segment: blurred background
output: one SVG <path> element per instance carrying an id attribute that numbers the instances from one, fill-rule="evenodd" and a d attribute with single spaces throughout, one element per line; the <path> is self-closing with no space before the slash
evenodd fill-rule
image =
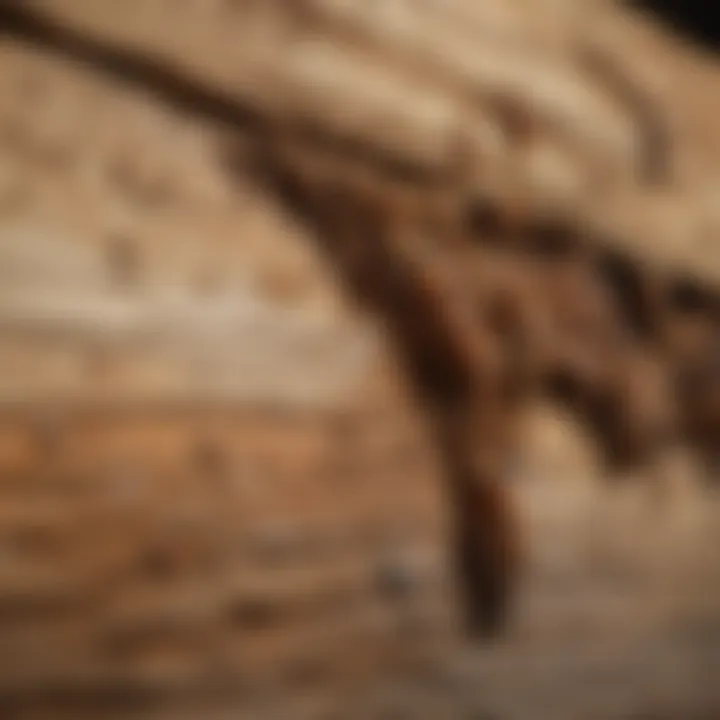
<path id="1" fill-rule="evenodd" d="M 0 0 L 0 718 L 214 719 L 707 720 L 720 717 L 720 499 L 715 487 L 720 429 L 718 322 L 720 275 L 720 70 L 712 3 L 511 0 Z M 493 641 L 468 640 L 458 628 L 457 589 L 447 536 L 453 521 L 442 458 L 427 425 L 433 419 L 397 347 L 398 328 L 419 323 L 411 308 L 394 324 L 361 290 L 381 284 L 388 267 L 369 247 L 399 239 L 447 281 L 434 303 L 477 317 L 508 305 L 514 321 L 462 320 L 459 342 L 484 388 L 514 388 L 513 401 L 481 416 L 470 444 L 497 450 L 496 429 L 509 427 L 503 481 L 518 510 L 527 551 L 515 614 L 504 635 Z"/>

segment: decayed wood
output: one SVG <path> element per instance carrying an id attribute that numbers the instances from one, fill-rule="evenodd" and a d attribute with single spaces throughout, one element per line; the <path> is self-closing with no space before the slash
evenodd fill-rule
<path id="1" fill-rule="evenodd" d="M 519 413 L 534 395 L 553 394 L 589 424 L 613 469 L 647 463 L 675 439 L 694 442 L 710 456 L 718 429 L 715 402 L 697 393 L 698 379 L 712 373 L 705 361 L 717 330 L 717 264 L 700 261 L 691 243 L 676 243 L 678 232 L 661 212 L 705 216 L 704 200 L 693 193 L 709 181 L 702 167 L 684 176 L 678 158 L 696 160 L 698 146 L 675 135 L 661 97 L 644 95 L 644 81 L 622 57 L 608 59 L 606 47 L 586 52 L 570 14 L 562 17 L 557 38 L 509 13 L 488 26 L 476 4 L 407 9 L 408 15 L 386 16 L 381 4 L 325 2 L 238 4 L 220 37 L 188 15 L 167 36 L 147 28 L 146 19 L 164 8 L 148 1 L 143 21 L 121 2 L 0 2 L 0 29 L 8 37 L 139 87 L 181 112 L 219 126 L 241 150 L 226 163 L 239 181 L 264 189 L 273 208 L 302 229 L 303 242 L 318 244 L 340 274 L 345 291 L 385 325 L 430 428 L 451 505 L 451 541 L 469 630 L 496 632 L 509 617 L 523 556 L 522 538 L 505 485 L 519 438 Z M 225 335 L 230 326 L 239 332 L 241 293 L 214 303 L 118 300 L 114 293 L 137 280 L 137 262 L 115 243 L 110 254 L 117 266 L 112 293 L 104 286 L 82 297 L 93 305 L 60 307 L 23 293 L 3 295 L 0 329 L 45 338 L 59 332 L 73 350 L 104 339 L 147 360 L 154 346 L 141 347 L 137 337 L 148 332 L 162 352 L 153 369 L 177 372 L 185 360 L 206 353 L 231 376 L 237 350 Z M 193 642 L 159 612 L 150 613 L 160 658 L 158 673 L 104 667 L 89 682 L 111 692 L 146 685 L 173 694 L 182 683 L 183 671 L 163 664 L 163 652 L 178 642 L 180 657 L 193 659 Z M 198 613 L 197 626 L 206 631 L 218 614 L 243 627 L 272 622 L 273 603 L 238 601 L 235 585 L 224 579 L 176 611 L 182 623 Z M 129 561 L 140 578 L 172 578 L 176 566 L 198 573 L 203 557 L 219 557 L 201 541 L 187 559 L 168 535 L 155 545 L 147 517 Z M 42 603 L 46 588 L 53 610 L 82 601 L 83 578 L 97 589 L 91 557 L 73 567 L 73 599 L 62 596 L 56 576 L 18 576 L 34 602 Z M 313 342 L 313 324 L 269 308 L 264 325 L 277 329 L 285 354 L 276 372 L 284 374 L 298 356 L 291 338 Z M 143 623 L 131 611 L 126 624 L 104 614 L 99 636 L 123 659 L 145 643 L 133 635 Z M 191 458 L 190 482 L 226 482 L 224 451 L 200 441 Z M 51 423 L 23 436 L 49 465 L 60 447 Z M 220 387 L 197 382 L 191 403 L 229 392 L 228 377 Z M 103 397 L 85 378 L 69 390 L 73 400 Z M 57 399 L 57 386 L 36 384 L 35 400 Z M 122 534 L 125 522 L 102 508 L 98 517 Z M 604 28 L 615 27 L 616 9 L 609 5 L 597 16 Z M 4 689 L 9 700 L 23 683 L 22 666 Z M 291 403 L 292 386 L 275 387 L 281 408 Z M 42 680 L 51 690 L 59 672 L 54 658 Z M 324 327 L 329 343 L 345 345 L 347 336 Z M 306 386 L 313 358 L 292 377 Z M 319 388 L 328 378 L 326 365 L 315 364 Z M 41 262 L 25 258 L 29 276 L 42 271 Z M 82 477 L 61 479 L 82 495 Z M 628 39 L 644 37 L 632 22 L 624 31 Z M 62 535 L 62 521 L 54 516 L 48 526 Z M 168 389 L 177 400 L 185 377 Z M 155 491 L 162 495 L 162 476 L 154 474 Z M 135 391 L 144 383 L 137 375 L 128 382 Z M 309 612 L 323 613 L 321 597 Z M 236 397 L 247 403 L 247 387 Z"/>
<path id="2" fill-rule="evenodd" d="M 666 156 L 674 150 L 653 103 L 598 46 L 586 49 L 584 66 L 605 82 L 589 82 L 568 59 L 529 45 L 499 62 L 494 49 L 486 58 L 454 21 L 433 23 L 436 32 L 428 36 L 422 11 L 394 25 L 370 8 L 347 16 L 336 5 L 317 1 L 286 8 L 271 3 L 241 12 L 243 38 L 227 55 L 202 53 L 202 27 L 167 44 L 162 37 L 152 39 L 150 53 L 143 59 L 105 42 L 148 43 L 127 23 L 120 38 L 105 14 L 83 8 L 79 31 L 63 24 L 64 16 L 77 20 L 81 5 L 59 4 L 48 17 L 11 2 L 3 5 L 2 18 L 6 32 L 145 85 L 186 108 L 217 119 L 255 140 L 254 166 L 271 179 L 270 189 L 303 218 L 317 224 L 352 287 L 373 304 L 390 324 L 421 397 L 441 425 L 441 447 L 449 448 L 451 483 L 467 477 L 470 466 L 481 482 L 500 482 L 502 462 L 478 468 L 477 449 L 451 439 L 486 429 L 479 445 L 497 450 L 496 438 L 487 429 L 515 411 L 503 388 L 526 388 L 524 373 L 516 374 L 508 352 L 488 365 L 488 354 L 508 337 L 522 337 L 523 348 L 534 348 L 527 330 L 502 326 L 494 338 L 487 320 L 475 324 L 474 305 L 488 300 L 454 296 L 458 271 L 441 289 L 428 274 L 428 258 L 413 269 L 405 266 L 423 231 L 416 208 L 441 195 L 455 199 L 433 221 L 446 246 L 439 257 L 457 254 L 450 237 L 457 235 L 461 244 L 484 238 L 486 228 L 477 225 L 471 210 L 479 201 L 497 206 L 501 235 L 510 233 L 525 243 L 565 242 L 565 252 L 588 245 L 602 250 L 603 236 L 577 195 L 588 183 L 641 196 L 656 181 L 670 182 L 673 169 Z M 573 384 L 572 400 L 604 439 L 609 454 L 629 460 L 646 453 L 672 430 L 671 413 L 659 412 L 658 430 L 618 430 L 618 421 L 628 415 L 622 385 L 639 374 L 612 356 L 628 343 L 621 341 L 590 375 L 561 354 L 565 339 L 545 340 L 556 347 L 531 374 Z M 519 203 L 509 206 L 499 197 L 486 197 L 504 176 Z M 568 217 L 558 225 L 536 226 L 536 213 L 549 202 L 554 214 Z M 643 428 L 655 413 L 644 410 L 642 399 L 629 425 Z M 575 179 L 572 187 L 550 181 L 563 162 Z M 272 52 L 271 38 L 283 38 L 286 52 Z M 316 187 L 313 174 L 325 165 L 326 178 Z M 520 318 L 528 315 L 530 302 L 515 309 Z M 548 152 L 549 165 L 535 162 Z M 610 306 L 627 298 L 598 302 Z M 500 457 L 511 447 L 500 443 Z M 183 332 L 191 331 L 182 313 Z M 552 318 L 563 312 L 562 299 Z M 618 365 L 619 379 L 608 367 Z"/>

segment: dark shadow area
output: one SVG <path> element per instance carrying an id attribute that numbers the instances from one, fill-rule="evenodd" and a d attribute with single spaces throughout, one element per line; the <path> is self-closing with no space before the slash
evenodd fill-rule
<path id="1" fill-rule="evenodd" d="M 605 250 L 597 253 L 596 262 L 597 270 L 600 277 L 612 291 L 626 324 L 639 339 L 652 342 L 659 337 L 661 321 L 658 304 L 648 283 L 641 268 L 635 263 L 611 251 Z"/>
<path id="2" fill-rule="evenodd" d="M 720 51 L 720 15 L 718 11 L 717 3 L 712 0 L 634 0 L 629 4 L 634 8 L 656 16 L 666 25 L 687 38 L 709 50 L 716 52 Z"/>
<path id="3" fill-rule="evenodd" d="M 717 316 L 720 301 L 712 289 L 702 286 L 692 278 L 680 277 L 671 282 L 667 295 L 667 303 L 674 312 L 687 316 L 695 315 L 709 317 Z"/>

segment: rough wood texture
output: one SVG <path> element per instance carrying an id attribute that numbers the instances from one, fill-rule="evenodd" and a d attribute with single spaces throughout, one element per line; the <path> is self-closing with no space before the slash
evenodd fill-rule
<path id="1" fill-rule="evenodd" d="M 720 150 L 711 107 L 719 73 L 715 63 L 612 3 L 413 2 L 6 0 L 0 3 L 0 505 L 0 710 L 8 717 L 474 717 L 489 713 L 505 717 L 692 717 L 719 707 L 712 681 L 718 643 L 717 502 L 686 470 L 660 465 L 673 483 L 655 505 L 643 485 L 603 488 L 598 478 L 649 468 L 679 441 L 715 472 L 718 432 L 716 211 L 712 204 Z M 493 650 L 458 648 L 456 586 L 485 626 L 519 582 L 510 634 Z M 505 510 L 510 501 L 520 514 L 520 535 Z M 556 410 L 531 410 L 548 399 Z M 574 420 L 556 414 L 559 400 Z"/>

